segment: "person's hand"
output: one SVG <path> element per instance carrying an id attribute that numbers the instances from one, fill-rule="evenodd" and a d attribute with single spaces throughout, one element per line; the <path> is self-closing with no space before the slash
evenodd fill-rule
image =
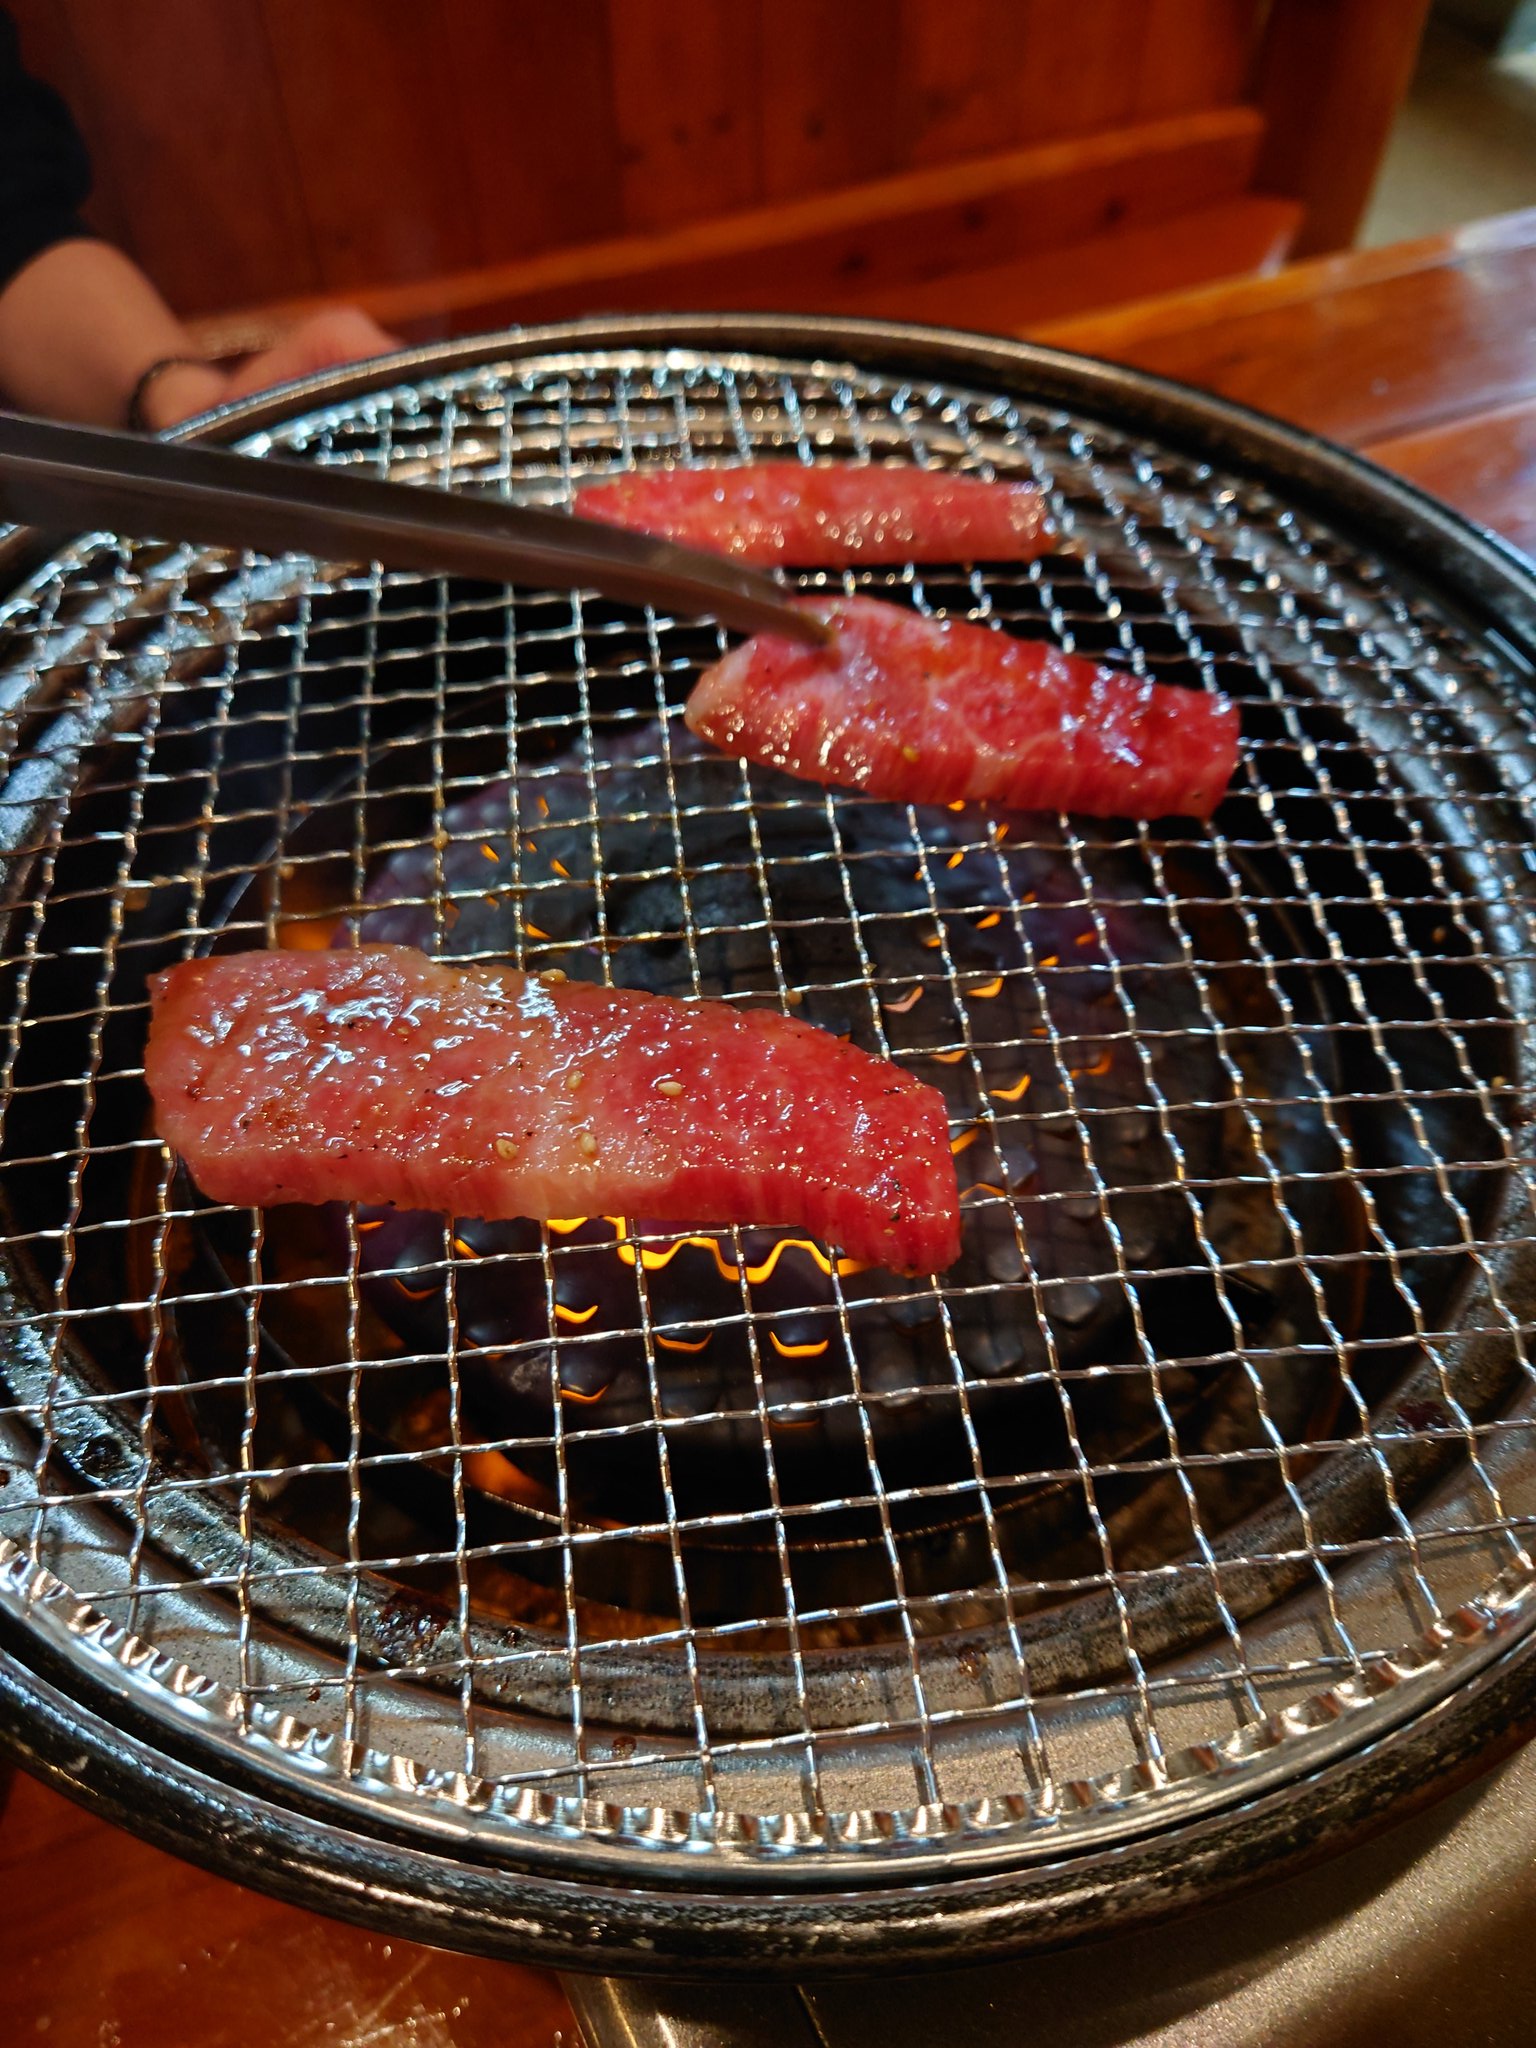
<path id="1" fill-rule="evenodd" d="M 403 345 L 359 308 L 338 306 L 312 314 L 281 335 L 274 343 L 249 355 L 232 367 L 191 362 L 170 364 L 154 378 L 143 398 L 142 411 L 146 425 L 158 431 L 208 409 L 335 365 L 362 360 L 392 352 Z"/>
<path id="2" fill-rule="evenodd" d="M 358 307 L 339 306 L 316 312 L 286 332 L 270 346 L 246 358 L 228 373 L 224 399 L 228 402 L 335 365 L 367 359 L 396 351 L 404 345 Z"/>

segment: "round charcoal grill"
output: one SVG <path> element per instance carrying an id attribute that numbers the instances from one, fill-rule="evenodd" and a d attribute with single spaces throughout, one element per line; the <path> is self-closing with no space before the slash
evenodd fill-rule
<path id="1" fill-rule="evenodd" d="M 914 330 L 732 318 L 577 324 L 423 353 L 230 412 L 219 431 L 252 452 L 559 505 L 578 478 L 631 466 L 773 457 L 934 464 L 1038 480 L 1057 544 L 1029 567 L 947 563 L 853 572 L 846 587 L 1036 637 L 1242 703 L 1242 765 L 1210 828 L 880 805 L 711 755 L 678 715 L 715 629 L 591 598 L 84 537 L 37 564 L 13 541 L 3 628 L 0 1697 L 11 1746 L 126 1822 L 239 1877 L 420 1938 L 619 1972 L 811 1971 L 995 1955 L 1140 1921 L 1280 1871 L 1428 1797 L 1516 1740 L 1536 1699 L 1530 1107 L 1536 585 L 1500 545 L 1360 464 L 1237 410 L 1049 352 Z M 373 940 L 741 1003 L 779 1005 L 904 1063 L 945 1091 L 966 1219 L 962 1261 L 938 1279 L 900 1280 L 773 1231 L 670 1232 L 638 1216 L 505 1225 L 362 1210 L 239 1212 L 205 1203 L 152 1134 L 141 1070 L 147 973 L 201 951 Z"/>

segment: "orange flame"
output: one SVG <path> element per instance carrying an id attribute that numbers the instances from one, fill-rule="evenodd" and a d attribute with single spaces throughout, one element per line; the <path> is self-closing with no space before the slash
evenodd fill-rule
<path id="1" fill-rule="evenodd" d="M 557 1302 L 554 1308 L 555 1316 L 563 1322 L 579 1326 L 588 1323 L 597 1313 L 599 1304 L 595 1302 L 583 1310 L 577 1310 Z"/>
<path id="2" fill-rule="evenodd" d="M 973 986 L 969 992 L 971 996 L 981 999 L 995 998 L 1002 990 L 1005 978 L 1000 974 L 991 981 Z"/>
<path id="3" fill-rule="evenodd" d="M 883 1006 L 891 1014 L 904 1014 L 912 1009 L 924 993 L 923 987 L 919 983 L 902 999 L 885 999 Z"/>
<path id="4" fill-rule="evenodd" d="M 989 1091 L 990 1095 L 995 1099 L 1011 1102 L 1019 1101 L 1030 1087 L 1032 1077 L 1025 1073 L 1014 1086 L 1006 1088 L 996 1088 Z"/>
<path id="5" fill-rule="evenodd" d="M 797 1359 L 819 1357 L 825 1354 L 831 1341 L 825 1338 L 800 1344 L 785 1344 L 774 1331 L 770 1330 L 768 1340 L 779 1355 L 787 1359 Z"/>

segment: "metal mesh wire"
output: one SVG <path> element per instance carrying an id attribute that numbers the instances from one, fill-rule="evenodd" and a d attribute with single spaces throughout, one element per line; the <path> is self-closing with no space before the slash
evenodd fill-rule
<path id="1" fill-rule="evenodd" d="M 983 621 L 1243 701 L 1243 763 L 1210 829 L 890 809 L 699 754 L 677 713 L 714 631 L 593 599 L 84 539 L 4 612 L 6 926 L 2 956 L 6 1595 L 30 1613 L 66 1586 L 77 1638 L 159 1670 L 165 1714 L 216 1712 L 235 1741 L 274 1738 L 382 1799 L 403 1773 L 518 1821 L 528 1791 L 687 1812 L 795 1816 L 983 1801 L 1026 1826 L 1159 1799 L 1381 1700 L 1524 1601 L 1535 1490 L 1529 1439 L 1531 717 L 1494 653 L 1320 525 L 1213 469 L 1014 399 L 838 369 L 668 353 L 502 362 L 319 410 L 256 443 L 400 479 L 564 502 L 578 477 L 638 464 L 780 457 L 956 464 L 1038 480 L 1061 544 L 1027 569 L 942 564 L 849 573 L 845 587 Z M 486 1237 L 469 1223 L 210 1212 L 151 1132 L 141 1080 L 146 973 L 206 946 L 343 944 L 370 930 L 448 951 L 795 1009 L 943 1083 L 951 1106 L 970 1252 L 950 1279 L 901 1284 L 741 1232 L 686 1246 L 629 1218 Z M 692 1257 L 715 1292 L 666 1293 Z"/>

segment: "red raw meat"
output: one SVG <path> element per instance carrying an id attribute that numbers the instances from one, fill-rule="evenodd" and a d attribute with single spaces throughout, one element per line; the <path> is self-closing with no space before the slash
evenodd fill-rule
<path id="1" fill-rule="evenodd" d="M 723 750 L 819 783 L 853 787 L 879 798 L 916 803 L 980 801 L 1008 807 L 1061 809 L 1103 816 L 1209 815 L 1226 789 L 1237 760 L 1239 710 L 1222 695 L 1153 683 L 1034 642 L 957 620 L 936 621 L 888 603 L 847 597 L 796 600 L 837 629 L 832 647 L 814 650 L 766 633 L 739 645 L 702 674 L 685 708 L 688 727 Z"/>
<path id="2" fill-rule="evenodd" d="M 347 952 L 253 952 L 188 961 L 151 978 L 152 1020 L 144 1065 L 160 1131 L 210 1199 L 242 1205 L 353 1200 L 492 1220 L 618 1214 L 703 1225 L 760 1224 L 806 1229 L 862 1261 L 926 1273 L 959 1256 L 959 1204 L 943 1096 L 898 1067 L 784 1015 L 527 975 L 507 967 L 450 967 L 406 946 Z"/>
<path id="3" fill-rule="evenodd" d="M 1031 483 L 986 481 L 973 475 L 907 466 L 837 464 L 814 466 L 782 461 L 732 467 L 678 468 L 629 473 L 578 487 L 576 514 L 757 563 L 784 562 L 816 566 L 943 560 L 1029 560 L 1048 546 L 1041 498 Z"/>

